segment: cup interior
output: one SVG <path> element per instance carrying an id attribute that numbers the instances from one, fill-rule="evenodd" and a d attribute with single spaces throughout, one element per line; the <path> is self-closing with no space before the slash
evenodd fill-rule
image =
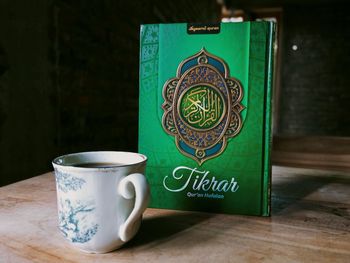
<path id="1" fill-rule="evenodd" d="M 65 155 L 58 157 L 53 160 L 53 164 L 63 166 L 70 166 L 82 168 L 86 168 L 88 167 L 93 168 L 93 166 L 89 166 L 89 164 L 102 164 L 98 167 L 103 168 L 116 167 L 133 165 L 144 162 L 147 160 L 146 156 L 138 153 L 128 152 L 106 151 L 97 151 L 95 152 L 86 152 L 76 153 Z"/>

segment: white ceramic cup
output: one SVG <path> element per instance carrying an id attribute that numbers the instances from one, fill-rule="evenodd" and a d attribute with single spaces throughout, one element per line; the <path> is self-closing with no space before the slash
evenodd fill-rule
<path id="1" fill-rule="evenodd" d="M 142 154 L 127 152 L 105 152 L 87 152 L 71 154 L 55 158 L 52 163 L 55 171 L 57 195 L 59 222 L 59 227 L 64 236 L 76 247 L 86 252 L 95 253 L 105 253 L 117 249 L 132 238 L 137 232 L 141 223 L 142 215 L 148 204 L 150 195 L 149 186 L 144 175 L 147 158 Z M 82 167 L 88 164 L 99 163 L 100 167 Z"/>

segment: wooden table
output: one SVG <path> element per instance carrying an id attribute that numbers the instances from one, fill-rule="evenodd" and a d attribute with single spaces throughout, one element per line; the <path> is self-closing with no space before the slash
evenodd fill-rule
<path id="1" fill-rule="evenodd" d="M 165 210 L 148 209 L 145 214 L 143 223 L 137 236 L 123 248 L 108 254 L 86 254 L 70 247 L 57 228 L 56 199 L 54 178 L 52 172 L 0 188 L 0 262 L 142 262 L 306 262 L 350 262 L 350 174 L 346 173 L 279 167 L 273 167 L 272 217 L 266 218 Z"/>

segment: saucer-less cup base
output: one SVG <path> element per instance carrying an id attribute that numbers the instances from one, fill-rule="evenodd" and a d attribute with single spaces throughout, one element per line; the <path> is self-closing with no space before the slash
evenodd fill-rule
<path id="1" fill-rule="evenodd" d="M 138 153 L 122 152 L 85 152 L 66 155 L 54 159 L 53 164 L 56 180 L 59 228 L 63 235 L 74 246 L 86 252 L 93 253 L 105 253 L 117 249 L 132 238 L 137 232 L 141 223 L 142 215 L 148 204 L 150 194 L 148 184 L 144 175 L 147 157 Z M 78 167 L 88 163 L 104 163 L 104 167 Z"/>

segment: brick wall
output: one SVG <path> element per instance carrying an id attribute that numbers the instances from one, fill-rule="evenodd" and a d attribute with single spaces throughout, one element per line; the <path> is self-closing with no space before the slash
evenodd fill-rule
<path id="1" fill-rule="evenodd" d="M 0 186 L 51 170 L 50 160 L 57 155 L 71 152 L 91 150 L 137 150 L 138 108 L 138 79 L 139 25 L 143 23 L 176 22 L 217 22 L 220 16 L 220 8 L 216 0 L 136 1 L 93 0 L 89 1 L 49 0 L 38 0 L 35 5 L 18 0 L 0 2 Z M 280 116 L 277 127 L 279 135 L 317 135 L 350 136 L 350 123 L 349 55 L 350 35 L 349 16 L 345 7 L 339 5 L 306 7 L 285 6 L 283 17 L 283 40 Z M 296 51 L 291 50 L 293 45 L 299 46 Z"/>
<path id="2" fill-rule="evenodd" d="M 178 22 L 191 21 L 218 21 L 220 14 L 220 9 L 216 1 L 211 0 L 199 1 L 188 1 L 184 0 L 172 1 L 155 0 L 151 1 L 69 1 L 59 0 L 54 2 L 52 12 L 53 16 L 51 35 L 51 63 L 56 66 L 53 74 L 55 79 L 54 86 L 57 91 L 58 119 L 58 146 L 61 153 L 91 150 L 122 150 L 137 151 L 138 115 L 138 96 L 139 28 L 142 23 Z"/>
<path id="3" fill-rule="evenodd" d="M 280 93 L 280 118 L 278 124 L 278 135 L 316 135 L 339 136 L 350 136 L 350 49 L 350 17 L 348 9 L 340 5 L 329 5 L 318 6 L 310 5 L 301 7 L 295 6 L 284 6 L 283 11 L 283 45 L 281 65 L 282 73 Z M 297 46 L 297 50 L 293 50 L 293 45 Z"/>
<path id="4" fill-rule="evenodd" d="M 48 60 L 48 21 L 49 17 L 48 12 L 49 1 L 43 0 L 36 1 L 35 5 L 29 1 L 13 0 L 11 1 L 0 1 L 0 186 L 6 184 L 33 176 L 50 170 L 51 159 L 55 152 L 55 108 L 54 103 L 55 93 L 52 89 L 49 71 L 51 66 Z"/>
<path id="5" fill-rule="evenodd" d="M 37 0 L 34 5 L 31 1 L 12 0 L 0 2 L 0 186 L 52 170 L 50 162 L 57 155 L 73 152 L 92 150 L 122 150 L 137 151 L 138 103 L 139 26 L 143 23 L 201 21 L 214 22 L 220 18 L 220 7 L 215 0 L 188 0 L 166 1 L 161 0 L 137 1 L 94 0 L 87 1 L 51 0 Z"/>

